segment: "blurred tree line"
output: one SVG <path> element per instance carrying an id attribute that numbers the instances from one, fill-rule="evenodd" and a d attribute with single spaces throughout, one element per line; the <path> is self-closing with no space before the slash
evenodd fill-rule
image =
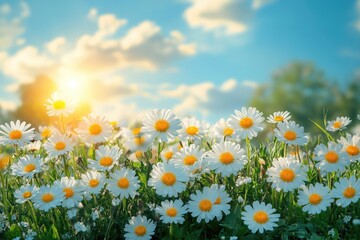
<path id="1" fill-rule="evenodd" d="M 0 111 L 0 123 L 7 122 L 14 119 L 19 119 L 26 122 L 30 123 L 35 127 L 47 125 L 54 122 L 55 119 L 47 115 L 47 111 L 45 105 L 46 101 L 50 98 L 53 92 L 57 91 L 57 86 L 55 82 L 50 78 L 46 76 L 38 76 L 33 82 L 20 85 L 18 92 L 20 96 L 21 103 L 15 111 L 7 113 Z M 80 103 L 76 108 L 75 112 L 70 116 L 71 120 L 70 124 L 74 124 L 81 119 L 81 117 L 86 115 L 91 112 L 91 107 L 89 103 Z"/>
<path id="2" fill-rule="evenodd" d="M 304 127 L 306 132 L 319 133 L 319 129 L 309 120 L 309 118 L 323 126 L 325 119 L 329 120 L 333 120 L 338 116 L 348 116 L 354 121 L 357 115 L 360 111 L 360 76 L 356 76 L 347 84 L 341 86 L 336 82 L 328 79 L 324 72 L 311 63 L 305 62 L 294 62 L 275 72 L 270 82 L 260 85 L 255 92 L 251 100 L 249 105 L 257 108 L 267 116 L 276 111 L 290 111 L 293 120 Z"/>

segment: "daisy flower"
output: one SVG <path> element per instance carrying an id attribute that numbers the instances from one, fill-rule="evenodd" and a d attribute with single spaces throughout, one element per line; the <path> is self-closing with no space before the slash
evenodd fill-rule
<path id="1" fill-rule="evenodd" d="M 47 185 L 48 186 L 41 186 L 38 191 L 37 190 L 32 199 L 32 201 L 36 209 L 43 210 L 47 213 L 49 209 L 54 208 L 61 205 L 61 204 L 65 197 L 65 194 L 60 187 L 56 186 L 51 187 Z"/>
<path id="2" fill-rule="evenodd" d="M 224 185 L 213 184 L 210 188 L 210 192 L 211 192 L 215 193 L 217 197 L 214 203 L 214 205 L 216 205 L 220 207 L 221 213 L 222 211 L 224 215 L 228 215 L 230 213 L 229 208 L 230 210 L 230 206 L 229 201 L 230 203 L 232 199 L 230 198 L 228 193 L 226 192 L 225 187 Z M 222 215 L 218 216 L 217 217 L 218 222 L 221 219 Z M 207 188 L 204 188 L 204 192 L 205 190 Z"/>
<path id="3" fill-rule="evenodd" d="M 342 149 L 342 145 L 334 142 L 329 142 L 327 147 L 324 144 L 320 144 L 315 147 L 314 152 L 315 156 L 314 160 L 318 162 L 316 165 L 321 171 L 326 172 L 332 172 L 345 170 L 343 169 L 350 164 L 350 162 L 347 158 L 347 153 L 341 151 Z"/>
<path id="4" fill-rule="evenodd" d="M 181 129 L 180 123 L 179 119 L 175 118 L 175 114 L 170 111 L 172 110 L 164 109 L 160 110 L 156 109 L 146 113 L 145 117 L 143 120 L 143 131 L 151 136 L 152 139 L 158 138 L 160 142 L 164 141 L 166 142 L 170 139 L 174 139 L 178 134 L 177 130 Z"/>
<path id="5" fill-rule="evenodd" d="M 274 131 L 275 135 L 280 142 L 284 142 L 290 145 L 298 145 L 302 146 L 308 143 L 308 136 L 306 136 L 304 132 L 304 127 L 300 126 L 293 121 L 288 121 L 290 122 L 278 122 L 277 127 Z"/>
<path id="6" fill-rule="evenodd" d="M 266 230 L 268 230 L 272 231 L 277 226 L 276 222 L 278 222 L 280 217 L 280 214 L 275 214 L 276 209 L 272 208 L 272 204 L 267 204 L 266 206 L 264 202 L 260 202 L 257 201 L 253 202 L 252 206 L 250 205 L 245 206 L 245 210 L 242 214 L 242 218 L 244 222 L 252 232 L 252 233 L 256 233 L 258 230 L 261 234 L 262 233 Z"/>
<path id="7" fill-rule="evenodd" d="M 207 187 L 205 187 L 202 192 L 198 190 L 196 190 L 196 194 L 191 194 L 190 197 L 191 200 L 188 203 L 188 209 L 191 214 L 192 217 L 196 217 L 197 218 L 197 222 L 199 223 L 203 220 L 207 223 L 215 218 L 221 218 L 222 214 L 222 209 L 221 205 L 217 204 L 215 204 L 217 200 L 218 196 L 216 189 L 211 189 Z"/>
<path id="8" fill-rule="evenodd" d="M 41 147 L 42 144 L 41 141 L 37 140 L 38 141 L 31 142 L 24 147 L 30 152 L 33 152 L 38 151 Z"/>
<path id="9" fill-rule="evenodd" d="M 360 137 L 359 135 L 355 135 L 351 136 L 350 134 L 346 134 L 346 137 L 341 137 L 337 142 L 343 145 L 342 151 L 347 153 L 347 156 L 351 162 L 355 161 L 359 159 L 360 159 Z"/>
<path id="10" fill-rule="evenodd" d="M 99 194 L 103 187 L 105 183 L 105 177 L 103 173 L 98 172 L 94 170 L 91 170 L 86 173 L 81 175 L 81 185 L 84 186 L 86 192 L 93 194 Z"/>
<path id="11" fill-rule="evenodd" d="M 34 185 L 27 184 L 22 186 L 14 192 L 14 197 L 16 198 L 16 202 L 21 204 L 27 201 L 31 200 L 35 192 L 38 191 L 38 187 L 37 187 Z"/>
<path id="12" fill-rule="evenodd" d="M 25 145 L 34 139 L 35 135 L 34 130 L 34 128 L 30 128 L 32 124 L 28 124 L 25 122 L 20 122 L 20 119 L 15 122 L 11 121 L 10 124 L 6 123 L 2 125 L 0 125 L 0 144 L 6 145 L 7 144 L 12 144 L 17 145 L 21 147 Z"/>
<path id="13" fill-rule="evenodd" d="M 164 149 L 161 153 L 161 157 L 163 160 L 170 161 L 175 155 L 178 151 L 178 148 L 176 144 L 174 145 L 168 146 L 168 147 Z"/>
<path id="14" fill-rule="evenodd" d="M 96 161 L 89 159 L 89 168 L 91 168 L 95 169 L 99 171 L 108 171 L 110 170 L 117 164 L 120 157 L 122 153 L 122 150 L 117 146 L 111 146 L 113 147 L 105 146 L 100 146 L 96 151 L 95 153 Z"/>
<path id="15" fill-rule="evenodd" d="M 136 175 L 134 170 L 125 168 L 122 168 L 119 170 L 114 171 L 116 172 L 110 173 L 110 179 L 107 180 L 108 186 L 107 184 L 107 189 L 114 195 L 112 196 L 119 197 L 121 201 L 121 199 L 130 197 L 133 198 L 138 194 L 137 191 L 140 187 L 139 183 L 140 183 L 138 178 Z"/>
<path id="16" fill-rule="evenodd" d="M 220 173 L 221 175 L 226 177 L 232 174 L 236 174 L 243 168 L 247 161 L 247 158 L 244 150 L 240 148 L 240 145 L 233 142 L 225 141 L 213 145 L 212 150 L 207 153 L 207 157 L 205 161 L 207 165 L 211 170 L 215 170 L 216 173 Z"/>
<path id="17" fill-rule="evenodd" d="M 50 116 L 66 116 L 74 112 L 75 111 L 74 104 L 74 103 L 64 96 L 64 94 L 58 92 L 54 92 L 50 98 L 47 101 L 45 105 L 48 112 L 46 113 Z"/>
<path id="18" fill-rule="evenodd" d="M 182 119 L 181 124 L 182 128 L 179 131 L 179 136 L 180 140 L 184 141 L 189 140 L 191 141 L 200 140 L 204 134 L 204 132 L 201 123 L 197 120 L 198 119 L 185 117 L 185 118 Z"/>
<path id="19" fill-rule="evenodd" d="M 127 129 L 123 129 L 122 133 L 125 139 L 124 146 L 131 151 L 145 151 L 148 149 L 152 142 L 150 136 L 142 131 L 141 127 L 136 127 L 131 130 L 126 128 Z"/>
<path id="20" fill-rule="evenodd" d="M 65 197 L 62 203 L 62 206 L 69 209 L 76 207 L 83 198 L 82 195 L 83 189 L 80 185 L 78 180 L 76 180 L 72 177 L 68 178 L 69 177 L 62 177 L 60 181 L 58 180 L 54 182 L 54 186 L 61 188 L 65 195 Z"/>
<path id="21" fill-rule="evenodd" d="M 2 171 L 6 169 L 6 168 L 9 164 L 11 156 L 9 154 L 1 153 L 0 156 L 0 171 Z"/>
<path id="22" fill-rule="evenodd" d="M 297 162 L 292 159 L 288 158 L 280 158 L 272 162 L 273 166 L 268 169 L 267 172 L 268 177 L 266 182 L 272 182 L 272 187 L 279 191 L 283 190 L 285 192 L 292 191 L 298 188 L 303 185 L 307 177 L 306 173 L 307 169 L 303 168 L 301 163 Z"/>
<path id="23" fill-rule="evenodd" d="M 14 163 L 11 167 L 12 171 L 12 175 L 18 176 L 21 177 L 31 178 L 35 175 L 34 174 L 42 172 L 43 162 L 40 156 L 37 156 L 28 155 L 21 157 L 18 162 Z"/>
<path id="24" fill-rule="evenodd" d="M 235 115 L 232 115 L 229 120 L 229 124 L 231 128 L 235 130 L 241 139 L 249 138 L 250 139 L 257 136 L 258 132 L 262 131 L 264 127 L 263 120 L 265 119 L 261 116 L 264 115 L 255 108 L 251 107 L 248 108 L 242 107 L 240 111 L 239 110 L 235 110 Z"/>
<path id="25" fill-rule="evenodd" d="M 72 139 L 68 136 L 64 134 L 58 133 L 56 133 L 50 137 L 44 145 L 44 148 L 47 152 L 50 157 L 56 157 L 60 155 L 66 154 L 71 151 L 72 151 L 75 145 L 75 144 Z"/>
<path id="26" fill-rule="evenodd" d="M 90 144 L 94 144 L 106 141 L 112 134 L 112 127 L 108 120 L 106 118 L 96 114 L 91 114 L 86 117 L 83 117 L 83 121 L 79 124 L 79 128 L 75 129 L 76 131 L 84 142 Z"/>
<path id="27" fill-rule="evenodd" d="M 189 147 L 185 147 L 181 149 L 178 153 L 176 153 L 173 159 L 174 164 L 181 167 L 185 168 L 186 172 L 189 174 L 198 169 L 201 168 L 201 164 L 204 153 L 204 150 L 200 149 L 200 147 L 193 144 L 192 143 Z"/>
<path id="28" fill-rule="evenodd" d="M 130 222 L 125 225 L 124 231 L 126 232 L 124 236 L 125 236 L 125 239 L 138 240 L 150 240 L 154 234 L 155 232 L 156 225 L 152 220 L 148 220 L 146 216 L 142 216 L 138 215 L 139 216 L 133 217 L 128 221 Z"/>
<path id="29" fill-rule="evenodd" d="M 352 122 L 350 118 L 348 117 L 337 117 L 336 119 L 332 121 L 328 121 L 327 127 L 326 128 L 327 130 L 332 132 L 339 131 L 346 129 L 347 126 Z"/>
<path id="30" fill-rule="evenodd" d="M 153 186 L 155 189 L 157 194 L 166 197 L 166 196 L 173 197 L 177 197 L 179 193 L 183 192 L 186 188 L 186 184 L 189 180 L 189 178 L 186 174 L 184 169 L 175 166 L 174 164 L 165 162 L 160 162 L 155 165 L 150 173 L 151 177 L 148 182 L 149 186 Z"/>
<path id="31" fill-rule="evenodd" d="M 39 126 L 39 131 L 38 135 L 39 133 L 38 139 L 42 140 L 46 140 L 47 139 L 55 132 L 59 132 L 58 130 L 53 127 L 49 126 Z"/>
<path id="32" fill-rule="evenodd" d="M 155 210 L 159 215 L 160 213 L 160 219 L 164 224 L 170 223 L 181 224 L 185 221 L 184 216 L 187 212 L 187 208 L 183 203 L 181 200 L 177 199 L 178 200 L 172 201 L 166 200 L 162 202 L 161 201 L 161 206 L 157 206 Z"/>
<path id="33" fill-rule="evenodd" d="M 272 123 L 277 123 L 281 122 L 288 121 L 291 119 L 290 113 L 287 111 L 277 111 L 279 112 L 275 112 L 272 114 L 267 118 L 267 122 Z"/>
<path id="34" fill-rule="evenodd" d="M 334 189 L 332 189 L 332 194 L 333 198 L 337 198 L 336 203 L 337 205 L 345 208 L 346 207 L 352 203 L 356 203 L 359 200 L 360 196 L 360 180 L 356 179 L 354 175 L 349 178 L 341 178 L 338 183 L 337 181 L 334 185 Z"/>
<path id="35" fill-rule="evenodd" d="M 235 134 L 235 129 L 230 126 L 228 122 L 230 121 L 224 121 L 226 120 L 222 118 L 214 125 L 212 129 L 212 133 L 215 138 L 219 140 L 224 140 L 235 139 L 236 135 Z"/>
<path id="36" fill-rule="evenodd" d="M 319 183 L 314 184 L 316 185 L 311 184 L 308 188 L 306 186 L 302 186 L 302 190 L 299 191 L 298 200 L 298 204 L 302 206 L 303 206 L 302 210 L 309 213 L 310 214 L 317 214 L 329 207 L 332 201 L 331 193 L 330 195 L 329 193 L 330 189 L 326 186 L 323 185 Z"/>

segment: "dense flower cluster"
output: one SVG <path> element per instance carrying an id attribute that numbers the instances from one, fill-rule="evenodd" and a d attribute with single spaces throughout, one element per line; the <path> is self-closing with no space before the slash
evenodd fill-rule
<path id="1" fill-rule="evenodd" d="M 39 218 L 54 217 L 58 214 L 66 222 L 62 239 L 97 231 L 97 222 L 111 214 L 110 218 L 106 220 L 105 229 L 101 230 L 101 237 L 109 237 L 115 226 L 122 226 L 121 234 L 127 239 L 150 239 L 157 234 L 164 234 L 164 229 L 169 228 L 170 237 L 174 236 L 174 226 L 192 222 L 209 224 L 214 221 L 227 221 L 232 218 L 246 226 L 253 233 L 275 230 L 287 216 L 288 208 L 301 209 L 304 217 L 332 211 L 334 207 L 343 208 L 357 204 L 360 197 L 359 163 L 360 157 L 360 136 L 342 132 L 351 122 L 350 118 L 340 117 L 328 122 L 322 131 L 339 132 L 336 140 L 327 132 L 329 141 L 314 145 L 309 134 L 305 133 L 304 128 L 292 120 L 289 112 L 276 112 L 267 117 L 268 127 L 262 113 L 253 107 L 237 109 L 227 120 L 223 119 L 211 126 L 193 118 L 180 119 L 170 110 L 166 109 L 149 111 L 142 121 L 128 127 L 114 125 L 104 116 L 94 114 L 84 117 L 76 128 L 69 128 L 65 118 L 74 111 L 72 103 L 55 93 L 46 103 L 49 116 L 59 117 L 58 125 L 40 127 L 37 132 L 30 124 L 18 120 L 0 126 L 0 157 L 2 218 L 0 232 L 9 232 L 12 214 L 19 209 L 29 224 L 17 228 L 30 230 L 34 236 L 46 237 L 47 228 L 39 224 Z M 268 130 L 268 140 L 257 148 L 250 141 Z M 344 212 L 355 214 L 354 218 L 360 217 L 359 209 Z M 86 209 L 90 210 L 92 222 L 86 220 Z M 118 212 L 127 217 L 125 222 L 116 220 L 121 217 Z M 288 206 L 279 204 L 286 199 Z"/>

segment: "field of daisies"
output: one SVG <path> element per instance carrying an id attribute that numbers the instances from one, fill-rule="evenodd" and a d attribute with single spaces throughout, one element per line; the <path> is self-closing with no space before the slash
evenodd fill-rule
<path id="1" fill-rule="evenodd" d="M 61 94 L 55 92 L 44 105 L 54 121 L 50 126 L 42 126 L 35 130 L 29 123 L 17 120 L 0 125 L 0 239 L 233 239 L 360 239 L 360 135 L 350 134 L 347 130 L 350 124 L 358 124 L 360 119 L 341 117 L 322 123 L 314 123 L 322 131 L 322 135 L 314 135 L 292 120 L 289 111 L 276 112 L 269 116 L 265 116 L 255 108 L 241 108 L 226 119 L 220 119 L 214 126 L 189 117 L 180 119 L 169 109 L 157 109 L 147 112 L 144 118 L 128 126 L 122 126 L 98 114 L 91 114 L 85 117 L 74 127 L 70 122 L 69 117 L 74 110 L 73 104 Z M 260 140 L 259 134 L 266 136 Z"/>

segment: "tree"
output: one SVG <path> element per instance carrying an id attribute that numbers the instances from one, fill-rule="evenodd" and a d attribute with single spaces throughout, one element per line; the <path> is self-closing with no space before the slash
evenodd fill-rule
<path id="1" fill-rule="evenodd" d="M 35 81 L 30 83 L 24 84 L 20 86 L 19 91 L 21 101 L 21 105 L 16 109 L 14 113 L 14 117 L 32 124 L 33 126 L 46 125 L 50 123 L 50 118 L 48 117 L 46 108 L 44 105 L 46 101 L 57 88 L 55 82 L 51 79 L 46 76 L 40 76 L 35 79 Z"/>
<path id="2" fill-rule="evenodd" d="M 332 120 L 337 116 L 348 116 L 354 118 L 359 107 L 360 101 L 360 80 L 355 78 L 345 91 L 341 91 L 340 87 L 333 81 L 327 79 L 323 71 L 320 70 L 310 63 L 302 62 L 294 62 L 274 74 L 270 83 L 260 86 L 255 93 L 249 105 L 256 107 L 266 115 L 268 115 L 276 111 L 288 111 L 292 114 L 292 119 L 304 127 L 306 132 L 319 132 L 319 130 L 309 119 L 309 118 L 323 125 L 325 112 L 328 120 Z"/>

